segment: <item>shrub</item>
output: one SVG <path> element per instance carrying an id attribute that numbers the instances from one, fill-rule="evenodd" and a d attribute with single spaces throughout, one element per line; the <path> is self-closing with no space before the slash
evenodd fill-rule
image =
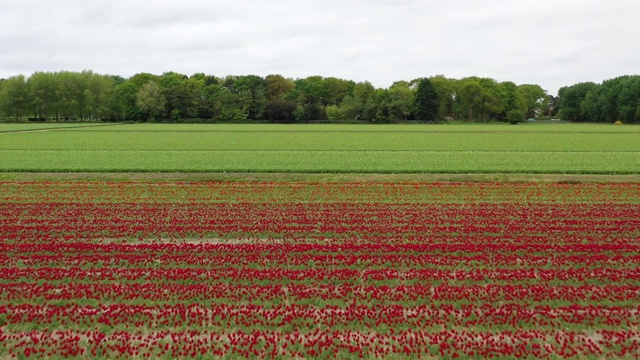
<path id="1" fill-rule="evenodd" d="M 519 110 L 511 110 L 506 113 L 507 118 L 507 121 L 511 124 L 517 124 L 520 122 L 524 121 L 524 113 Z"/>

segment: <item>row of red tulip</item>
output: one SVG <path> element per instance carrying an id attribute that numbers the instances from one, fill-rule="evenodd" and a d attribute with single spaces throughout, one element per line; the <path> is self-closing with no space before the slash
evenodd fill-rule
<path id="1" fill-rule="evenodd" d="M 408 238 L 410 243 L 421 243 L 433 239 L 437 242 L 476 242 L 475 238 L 490 237 L 487 242 L 541 244 L 558 244 L 584 242 L 589 244 L 610 243 L 613 235 L 623 242 L 633 241 L 640 233 L 639 204 L 422 204 L 350 203 L 339 202 L 335 203 L 283 203 L 276 205 L 268 203 L 206 204 L 193 203 L 162 205 L 152 203 L 88 204 L 48 203 L 20 204 L 16 203 L 0 204 L 0 234 L 6 243 L 27 239 L 29 244 L 43 237 L 45 242 L 128 238 L 143 239 L 241 238 L 246 237 L 263 238 L 274 237 L 286 239 L 311 238 L 315 244 L 321 237 L 331 237 L 333 243 L 339 238 L 364 238 L 369 242 L 389 243 Z"/>
<path id="2" fill-rule="evenodd" d="M 395 280 L 410 283 L 422 282 L 433 283 L 446 279 L 471 282 L 478 281 L 503 281 L 534 282 L 538 284 L 573 280 L 580 282 L 587 280 L 608 284 L 633 281 L 640 278 L 640 268 L 618 269 L 591 266 L 579 268 L 536 268 L 532 267 L 512 268 L 472 268 L 458 269 L 424 268 L 418 269 L 376 268 L 372 267 L 365 269 L 351 268 L 348 264 L 357 265 L 356 259 L 340 264 L 333 260 L 333 266 L 322 261 L 325 257 L 312 257 L 309 261 L 320 261 L 326 268 L 284 268 L 290 263 L 282 261 L 283 257 L 270 257 L 268 268 L 251 268 L 229 267 L 183 268 L 169 267 L 155 268 L 143 267 L 129 268 L 125 267 L 109 268 L 108 272 L 85 267 L 75 267 L 63 268 L 47 266 L 35 268 L 0 268 L 1 277 L 6 281 L 18 281 L 25 278 L 34 277 L 48 282 L 72 280 L 77 283 L 106 281 L 111 282 L 116 281 L 163 282 L 167 283 L 182 282 L 197 278 L 205 278 L 209 281 L 272 281 L 289 283 L 302 279 L 307 283 L 321 284 L 327 282 L 348 284 L 356 282 Z M 88 260 L 85 266 L 92 264 Z"/>
<path id="3" fill-rule="evenodd" d="M 639 184 L 544 184 L 236 183 L 0 182 L 0 257 L 0 357 L 231 357 L 281 358 L 438 357 L 521 357 L 560 358 L 573 356 L 615 358 L 640 353 L 640 199 Z"/>
<path id="4" fill-rule="evenodd" d="M 72 356 L 120 358 L 152 358 L 169 357 L 173 358 L 226 356 L 248 358 L 343 358 L 432 357 L 454 358 L 475 356 L 487 358 L 503 357 L 516 358 L 532 357 L 543 358 L 571 358 L 575 356 L 601 358 L 633 358 L 638 356 L 638 330 L 603 330 L 584 332 L 556 330 L 544 331 L 530 330 L 494 331 L 489 332 L 460 329 L 430 331 L 406 329 L 384 334 L 366 331 L 340 330 L 322 330 L 318 327 L 315 331 L 301 332 L 294 330 L 288 332 L 255 330 L 246 332 L 241 330 L 222 332 L 195 330 L 153 331 L 115 331 L 108 334 L 98 330 L 74 331 L 46 331 L 33 330 L 8 334 L 0 330 L 0 342 L 18 345 L 7 350 L 7 354 L 13 357 L 21 356 L 41 358 L 62 356 L 67 357 Z"/>
<path id="5" fill-rule="evenodd" d="M 223 330 L 240 326 L 255 329 L 269 329 L 275 331 L 284 327 L 299 327 L 310 322 L 316 325 L 331 328 L 364 328 L 385 332 L 400 324 L 403 328 L 422 329 L 447 328 L 492 328 L 499 329 L 512 326 L 542 330 L 551 330 L 574 325 L 579 326 L 631 328 L 637 325 L 637 316 L 640 307 L 573 305 L 555 307 L 518 303 L 495 304 L 491 303 L 465 303 L 454 305 L 448 303 L 408 306 L 397 304 L 377 304 L 373 306 L 363 305 L 356 302 L 344 306 L 332 305 L 302 305 L 295 302 L 291 304 L 263 305 L 253 304 L 233 305 L 224 303 L 207 306 L 180 303 L 159 305 L 115 304 L 91 306 L 72 303 L 66 305 L 38 304 L 28 303 L 17 305 L 7 305 L 0 307 L 1 311 L 6 317 L 6 324 L 14 326 L 26 324 L 33 328 L 45 329 L 52 324 L 62 324 L 72 329 L 93 328 L 106 325 L 120 327 L 131 325 L 153 330 L 169 330 L 176 327 Z"/>

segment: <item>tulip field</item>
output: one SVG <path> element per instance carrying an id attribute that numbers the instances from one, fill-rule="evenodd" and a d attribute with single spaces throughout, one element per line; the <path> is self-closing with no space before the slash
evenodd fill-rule
<path id="1" fill-rule="evenodd" d="M 640 352 L 640 183 L 478 182 L 384 182 L 242 181 L 238 182 L 116 181 L 38 181 L 0 180 L 0 359 L 112 358 L 285 359 L 430 359 L 434 358 L 637 359 Z"/>

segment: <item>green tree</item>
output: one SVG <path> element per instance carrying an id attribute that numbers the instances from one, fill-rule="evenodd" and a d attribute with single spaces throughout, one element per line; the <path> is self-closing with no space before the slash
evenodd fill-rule
<path id="1" fill-rule="evenodd" d="M 89 74 L 87 81 L 88 83 L 85 92 L 86 110 L 90 119 L 101 119 L 107 115 L 109 110 L 109 105 L 113 90 L 114 90 L 114 81 L 111 76 L 94 74 Z"/>
<path id="2" fill-rule="evenodd" d="M 327 90 L 327 94 L 328 98 L 327 103 L 334 105 L 340 104 L 343 100 L 346 95 L 352 95 L 355 87 L 355 82 L 350 80 L 346 80 L 333 77 L 328 78 L 324 79 Z"/>
<path id="3" fill-rule="evenodd" d="M 481 100 L 480 102 L 481 106 L 481 120 L 484 122 L 491 120 L 498 120 L 504 113 L 504 108 L 505 104 L 501 101 L 500 90 L 498 84 L 494 79 L 488 78 L 480 78 L 479 80 L 481 87 L 481 94 L 480 92 Z"/>
<path id="4" fill-rule="evenodd" d="M 220 86 L 212 82 L 207 81 L 211 78 L 207 76 L 204 81 L 204 85 L 202 90 L 201 100 L 199 102 L 198 117 L 202 119 L 213 120 L 216 116 L 216 101 L 217 93 L 223 89 Z"/>
<path id="5" fill-rule="evenodd" d="M 430 79 L 426 78 L 421 78 L 418 83 L 415 99 L 415 119 L 421 121 L 432 121 L 436 120 L 440 105 L 437 91 Z"/>
<path id="6" fill-rule="evenodd" d="M 609 101 L 610 97 L 607 90 L 600 85 L 598 86 L 588 91 L 580 103 L 579 108 L 581 116 L 581 121 L 593 122 L 602 121 L 607 118 L 611 117 L 615 117 L 616 114 L 608 115 L 616 110 L 612 107 Z"/>
<path id="7" fill-rule="evenodd" d="M 141 113 L 140 109 L 137 105 L 137 99 L 138 89 L 133 82 L 127 80 L 115 87 L 109 102 L 110 116 L 113 119 L 117 121 L 132 120 L 139 120 L 141 117 Z"/>
<path id="8" fill-rule="evenodd" d="M 296 108 L 293 113 L 295 120 L 300 123 L 312 121 L 317 120 L 326 120 L 326 111 L 324 107 L 317 103 L 307 99 L 307 94 L 300 96 L 301 101 L 297 104 Z"/>
<path id="9" fill-rule="evenodd" d="M 632 76 L 625 80 L 618 93 L 617 94 L 618 111 L 617 111 L 619 119 L 626 123 L 635 123 L 640 122 L 640 76 Z"/>
<path id="10" fill-rule="evenodd" d="M 283 97 L 284 98 L 269 101 L 265 110 L 266 114 L 266 118 L 271 122 L 280 123 L 291 123 L 295 121 L 294 113 L 297 108 L 296 102 L 292 100 L 289 100 Z"/>
<path id="11" fill-rule="evenodd" d="M 255 75 L 249 75 L 245 76 L 238 76 L 234 84 L 234 90 L 241 97 L 243 104 L 244 112 L 246 112 L 249 120 L 261 120 L 265 117 L 265 112 L 268 101 L 267 88 L 267 82 L 262 77 Z"/>
<path id="12" fill-rule="evenodd" d="M 538 85 L 532 84 L 525 84 L 517 86 L 517 92 L 520 98 L 522 99 L 524 107 L 524 115 L 529 118 L 532 118 L 538 115 L 543 113 L 545 109 L 544 105 L 547 98 L 546 91 Z"/>
<path id="13" fill-rule="evenodd" d="M 165 107 L 162 113 L 162 118 L 169 118 L 175 120 L 183 116 L 186 116 L 186 110 L 189 106 L 189 101 L 188 96 L 185 92 L 185 88 L 182 86 L 184 81 L 189 80 L 186 75 L 173 72 L 165 72 L 159 78 L 158 82 L 165 100 Z"/>
<path id="14" fill-rule="evenodd" d="M 293 80 L 285 78 L 281 75 L 273 74 L 272 75 L 268 75 L 265 79 L 267 89 L 266 90 L 267 100 L 270 101 L 282 100 L 284 95 L 285 94 L 294 88 L 295 85 Z"/>
<path id="15" fill-rule="evenodd" d="M 295 81 L 295 88 L 304 96 L 304 100 L 309 104 L 316 104 L 319 106 L 324 106 L 328 105 L 329 101 L 329 90 L 325 81 L 323 77 L 319 76 L 311 76 L 303 79 L 299 79 Z"/>
<path id="16" fill-rule="evenodd" d="M 72 120 L 79 117 L 82 120 L 85 103 L 85 93 L 86 83 L 83 74 L 75 72 L 64 71 L 56 74 L 59 82 L 58 91 L 58 95 L 61 112 L 66 120 Z"/>
<path id="17" fill-rule="evenodd" d="M 327 118 L 333 122 L 342 121 L 345 119 L 344 111 L 343 110 L 340 106 L 336 105 L 328 105 L 326 109 Z"/>
<path id="18" fill-rule="evenodd" d="M 154 81 L 158 82 L 161 78 L 159 76 L 148 73 L 137 73 L 128 79 L 128 81 L 132 83 L 137 89 L 139 89 L 144 85 L 149 82 Z"/>
<path id="19" fill-rule="evenodd" d="M 456 80 L 447 78 L 442 75 L 438 75 L 429 79 L 432 83 L 435 88 L 438 95 L 439 103 L 437 118 L 441 119 L 454 116 L 454 106 L 456 95 L 455 89 L 456 85 Z"/>
<path id="20" fill-rule="evenodd" d="M 563 119 L 571 121 L 584 121 L 586 119 L 581 107 L 582 103 L 586 98 L 589 91 L 594 90 L 598 85 L 592 82 L 585 82 L 560 88 L 558 93 L 559 101 L 559 108 L 558 115 Z"/>
<path id="21" fill-rule="evenodd" d="M 405 81 L 397 81 L 387 91 L 388 98 L 389 120 L 393 122 L 404 121 L 408 120 L 413 115 L 415 102 L 416 102 L 416 92 L 408 86 L 410 85 Z"/>
<path id="22" fill-rule="evenodd" d="M 137 91 L 136 104 L 147 121 L 153 121 L 165 111 L 165 99 L 161 88 L 158 83 L 154 81 L 150 81 L 145 84 Z"/>
<path id="23" fill-rule="evenodd" d="M 111 117 L 117 120 L 146 120 L 149 116 L 149 114 L 142 111 L 137 103 L 138 93 L 143 86 L 150 82 L 158 82 L 161 78 L 159 76 L 147 73 L 137 73 L 124 81 L 124 82 L 117 84 L 114 89 L 109 103 Z"/>
<path id="24" fill-rule="evenodd" d="M 362 115 L 362 111 L 363 107 L 359 98 L 355 96 L 348 95 L 343 98 L 342 102 L 339 106 L 342 118 L 341 120 L 351 121 L 355 121 L 359 120 Z"/>
<path id="25" fill-rule="evenodd" d="M 27 81 L 31 93 L 33 108 L 37 117 L 43 117 L 48 118 L 54 116 L 58 119 L 59 111 L 58 107 L 60 102 L 58 88 L 59 84 L 55 73 L 47 72 L 36 72 L 31 75 Z"/>
<path id="26" fill-rule="evenodd" d="M 290 123 L 294 121 L 294 112 L 297 107 L 297 103 L 296 103 L 299 93 L 294 90 L 295 84 L 293 80 L 283 77 L 282 75 L 272 74 L 265 77 L 267 102 L 265 108 L 265 116 L 270 122 L 285 123 Z"/>
<path id="27" fill-rule="evenodd" d="M 374 95 L 376 91 L 375 87 L 370 82 L 366 81 L 364 82 L 360 82 L 355 85 L 353 93 L 354 94 L 353 103 L 350 103 L 351 111 L 350 118 L 361 121 L 372 121 L 375 115 L 375 106 Z"/>
<path id="28" fill-rule="evenodd" d="M 372 116 L 369 120 L 375 123 L 392 123 L 397 121 L 393 118 L 391 114 L 390 103 L 390 98 L 388 89 L 376 89 L 372 99 L 374 105 L 372 109 Z"/>
<path id="29" fill-rule="evenodd" d="M 2 89 L 0 93 L 0 104 L 7 114 L 11 114 L 14 115 L 16 120 L 20 121 L 27 111 L 32 100 L 30 91 L 24 75 L 18 75 L 6 79 L 2 84 Z"/>
<path id="30" fill-rule="evenodd" d="M 360 82 L 355 85 L 353 93 L 356 98 L 360 100 L 361 105 L 365 105 L 373 96 L 376 89 L 370 82 L 366 81 L 364 82 Z"/>
<path id="31" fill-rule="evenodd" d="M 455 108 L 456 118 L 460 119 L 465 118 L 470 121 L 475 120 L 476 114 L 480 112 L 482 99 L 481 95 L 482 89 L 478 77 L 469 77 L 461 79 L 457 82 L 456 87 Z"/>
<path id="32" fill-rule="evenodd" d="M 181 115 L 187 118 L 192 119 L 200 117 L 202 116 L 203 103 L 206 95 L 205 90 L 205 80 L 193 77 L 182 81 L 179 87 L 180 98 L 178 104 L 178 109 Z"/>
<path id="33" fill-rule="evenodd" d="M 521 113 L 525 112 L 524 111 L 524 101 L 518 91 L 518 86 L 514 83 L 509 81 L 505 81 L 498 84 L 499 97 L 501 102 L 501 106 L 503 110 L 503 113 L 500 120 L 505 120 L 509 121 L 508 116 L 509 112 L 515 110 Z"/>
<path id="34" fill-rule="evenodd" d="M 298 93 L 296 110 L 294 112 L 294 116 L 297 122 L 305 122 L 315 120 L 326 120 L 326 113 L 325 108 L 328 104 L 329 100 L 329 92 L 326 83 L 322 77 L 318 76 L 311 76 L 303 79 L 299 79 L 295 81 L 295 89 Z"/>
<path id="35" fill-rule="evenodd" d="M 520 110 L 516 109 L 512 109 L 507 112 L 506 117 L 507 121 L 511 124 L 517 124 L 523 121 L 524 121 L 524 113 Z"/>
<path id="36" fill-rule="evenodd" d="M 107 75 L 111 80 L 114 86 L 120 85 L 121 84 L 128 80 L 119 75 Z"/>
<path id="37" fill-rule="evenodd" d="M 222 81 L 220 86 L 215 85 L 211 85 L 206 88 L 212 90 L 210 101 L 213 105 L 214 111 L 214 119 L 217 121 L 222 121 L 226 122 L 231 121 L 244 121 L 248 119 L 247 107 L 242 98 L 241 94 L 238 93 L 234 87 L 235 79 L 236 78 L 228 77 Z"/>

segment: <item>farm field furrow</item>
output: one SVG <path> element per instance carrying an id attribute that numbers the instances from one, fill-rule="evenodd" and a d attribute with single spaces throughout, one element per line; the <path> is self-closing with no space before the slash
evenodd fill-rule
<path id="1" fill-rule="evenodd" d="M 640 350 L 640 184 L 477 183 L 177 182 L 35 182 L 5 181 L 0 183 L 0 338 L 0 357 L 165 358 L 433 358 L 633 358 Z"/>

